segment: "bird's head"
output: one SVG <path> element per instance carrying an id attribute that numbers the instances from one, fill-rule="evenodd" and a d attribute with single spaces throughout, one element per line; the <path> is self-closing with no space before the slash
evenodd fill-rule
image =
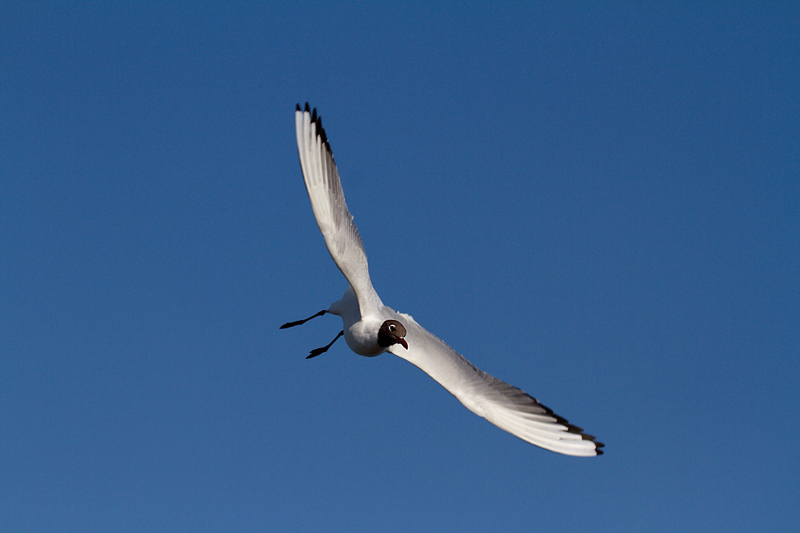
<path id="1" fill-rule="evenodd" d="M 408 349 L 408 345 L 404 338 L 407 332 L 405 327 L 398 320 L 386 320 L 381 326 L 378 333 L 378 342 L 379 346 L 386 348 L 394 344 L 401 344 L 406 349 Z"/>

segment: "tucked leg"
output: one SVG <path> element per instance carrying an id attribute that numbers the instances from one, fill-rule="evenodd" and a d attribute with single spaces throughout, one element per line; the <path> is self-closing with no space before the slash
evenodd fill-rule
<path id="1" fill-rule="evenodd" d="M 343 331 L 340 331 L 334 339 L 327 345 L 323 347 L 312 350 L 306 359 L 310 359 L 319 355 L 326 352 L 336 341 L 340 337 L 343 335 Z"/>
<path id="2" fill-rule="evenodd" d="M 293 322 L 289 322 L 281 325 L 279 329 L 284 329 L 296 326 L 303 324 L 308 321 L 319 316 L 321 316 L 327 313 L 327 310 L 323 310 L 305 319 Z"/>

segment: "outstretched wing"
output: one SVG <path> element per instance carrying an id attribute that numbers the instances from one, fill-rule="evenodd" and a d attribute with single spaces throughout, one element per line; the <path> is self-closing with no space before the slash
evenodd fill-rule
<path id="1" fill-rule="evenodd" d="M 307 102 L 303 111 L 298 103 L 296 110 L 296 136 L 301 167 L 306 187 L 317 223 L 324 237 L 328 251 L 356 294 L 362 316 L 375 313 L 383 306 L 373 287 L 369 276 L 367 259 L 361 238 L 346 204 L 334 158 L 319 116 L 315 108 L 312 113 Z"/>
<path id="2" fill-rule="evenodd" d="M 593 456 L 603 454 L 603 444 L 595 441 L 595 437 L 584 433 L 582 429 L 569 423 L 523 391 L 480 370 L 441 340 L 420 326 L 411 316 L 400 313 L 393 313 L 406 328 L 408 349 L 394 345 L 389 348 L 390 352 L 414 364 L 443 386 L 471 411 L 504 430 L 527 442 L 554 452 L 576 456 Z"/>

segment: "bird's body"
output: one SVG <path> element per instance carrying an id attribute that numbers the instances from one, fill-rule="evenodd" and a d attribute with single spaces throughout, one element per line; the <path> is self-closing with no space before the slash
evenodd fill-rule
<path id="1" fill-rule="evenodd" d="M 359 355 L 373 357 L 386 352 L 386 347 L 381 347 L 377 342 L 379 328 L 384 320 L 380 317 L 385 313 L 377 312 L 364 316 L 360 315 L 360 309 L 354 291 L 349 286 L 342 298 L 331 305 L 327 312 L 339 316 L 343 319 L 344 335 L 345 341 L 352 351 Z M 381 303 L 382 312 L 384 307 Z"/>
<path id="2" fill-rule="evenodd" d="M 309 358 L 324 353 L 342 334 L 352 351 L 362 356 L 373 357 L 387 351 L 412 363 L 438 382 L 471 411 L 529 443 L 563 454 L 581 456 L 601 455 L 603 445 L 544 406 L 523 391 L 485 373 L 478 369 L 444 342 L 421 327 L 410 315 L 399 313 L 384 305 L 371 284 L 366 256 L 361 238 L 346 205 L 334 159 L 319 117 L 307 104 L 303 111 L 298 104 L 296 111 L 297 142 L 303 176 L 315 216 L 331 256 L 350 284 L 342 298 L 308 319 L 286 324 L 282 327 L 296 326 L 325 313 L 341 316 L 344 329 L 328 346 L 311 351 Z"/>

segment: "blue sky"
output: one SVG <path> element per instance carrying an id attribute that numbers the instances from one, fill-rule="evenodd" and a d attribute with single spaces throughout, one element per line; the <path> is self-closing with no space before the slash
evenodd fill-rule
<path id="1" fill-rule="evenodd" d="M 667 3 L 450 4 L 302 3 L 286 7 L 245 3 L 72 5 L 3 3 L 0 7 L 0 527 L 4 531 L 574 531 L 796 530 L 799 526 L 800 302 L 800 9 L 796 2 L 711 4 Z M 341 296 L 347 285 L 326 251 L 303 186 L 293 132 L 295 102 L 318 106 L 333 148 L 348 201 L 367 247 L 373 283 L 386 304 L 413 317 L 486 371 L 521 388 L 606 443 L 606 455 L 588 460 L 560 456 L 528 445 L 471 414 L 421 371 L 390 354 L 367 360 L 340 343 L 318 359 L 304 360 L 308 350 L 327 343 L 342 327 L 338 317 L 322 317 L 303 327 L 280 332 L 278 325 L 313 314 Z"/>

